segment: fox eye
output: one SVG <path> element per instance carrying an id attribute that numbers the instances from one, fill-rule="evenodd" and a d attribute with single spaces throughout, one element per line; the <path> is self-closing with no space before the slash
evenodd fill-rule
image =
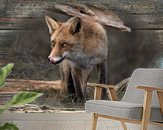
<path id="1" fill-rule="evenodd" d="M 55 44 L 51 44 L 51 48 L 54 48 Z"/>
<path id="2" fill-rule="evenodd" d="M 61 47 L 65 47 L 69 44 L 66 43 L 63 43 L 62 42 Z"/>
<path id="3" fill-rule="evenodd" d="M 53 41 L 52 39 L 51 43 L 55 43 L 54 39 Z"/>
<path id="4" fill-rule="evenodd" d="M 55 41 L 53 39 L 51 42 L 51 47 L 53 48 L 55 45 Z"/>

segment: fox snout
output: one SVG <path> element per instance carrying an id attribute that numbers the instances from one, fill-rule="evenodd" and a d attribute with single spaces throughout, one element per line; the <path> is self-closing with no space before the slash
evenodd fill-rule
<path id="1" fill-rule="evenodd" d="M 63 60 L 68 56 L 69 52 L 65 52 L 61 55 L 57 56 L 55 56 L 51 53 L 48 58 L 48 59 L 50 62 L 50 63 L 54 64 L 58 64 L 59 63 Z"/>
<path id="2" fill-rule="evenodd" d="M 63 57 L 58 57 L 60 56 L 54 57 L 49 56 L 48 59 L 50 62 L 50 63 L 55 64 L 59 63 L 60 62 L 65 58 Z"/>

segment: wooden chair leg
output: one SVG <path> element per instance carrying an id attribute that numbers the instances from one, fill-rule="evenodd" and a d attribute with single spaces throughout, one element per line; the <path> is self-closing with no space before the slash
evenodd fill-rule
<path id="1" fill-rule="evenodd" d="M 125 122 L 121 121 L 122 126 L 124 130 L 127 130 L 127 126 L 126 126 Z"/>
<path id="2" fill-rule="evenodd" d="M 95 112 L 93 115 L 92 126 L 92 130 L 96 130 L 98 118 L 98 116 L 96 116 Z"/>
<path id="3" fill-rule="evenodd" d="M 150 91 L 145 91 L 144 100 L 143 113 L 141 125 L 141 130 L 147 130 L 147 129 L 149 122 L 151 109 L 152 95 L 152 91 L 148 90 Z"/>
<path id="4" fill-rule="evenodd" d="M 159 101 L 162 114 L 163 114 L 163 92 L 157 92 L 158 97 Z"/>

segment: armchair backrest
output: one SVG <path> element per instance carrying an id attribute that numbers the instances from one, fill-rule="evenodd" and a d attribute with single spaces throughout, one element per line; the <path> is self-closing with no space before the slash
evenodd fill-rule
<path id="1" fill-rule="evenodd" d="M 122 100 L 123 101 L 127 102 L 143 104 L 144 98 L 144 91 L 136 88 L 138 86 L 147 86 L 163 88 L 163 69 L 152 69 L 148 68 L 146 69 L 136 69 L 133 73 L 130 80 L 128 85 L 127 88 L 126 92 Z M 155 91 L 153 94 L 152 102 L 152 106 L 159 106 L 158 98 Z"/>

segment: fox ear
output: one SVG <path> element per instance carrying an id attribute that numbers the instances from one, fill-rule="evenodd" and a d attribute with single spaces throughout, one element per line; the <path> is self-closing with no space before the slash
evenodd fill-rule
<path id="1" fill-rule="evenodd" d="M 49 33 L 52 34 L 55 30 L 59 28 L 59 24 L 53 19 L 47 16 L 45 16 L 45 20 L 49 29 Z"/>
<path id="2" fill-rule="evenodd" d="M 69 20 L 70 23 L 69 30 L 72 35 L 79 32 L 81 28 L 81 19 L 77 17 L 74 17 Z"/>

